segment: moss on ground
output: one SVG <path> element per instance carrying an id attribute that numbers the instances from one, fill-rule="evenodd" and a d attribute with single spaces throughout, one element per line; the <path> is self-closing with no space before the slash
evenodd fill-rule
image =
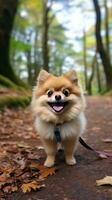
<path id="1" fill-rule="evenodd" d="M 21 84 L 19 85 L 17 85 L 13 82 L 7 78 L 1 75 L 0 76 L 0 86 L 3 87 L 9 88 L 16 89 L 23 91 L 27 89 L 28 91 L 29 87 L 29 86 L 22 81 L 21 80 Z"/>
<path id="2" fill-rule="evenodd" d="M 17 89 L 17 85 L 12 82 L 12 81 L 1 75 L 0 76 L 0 85 L 5 87 L 10 88 Z"/>
<path id="3" fill-rule="evenodd" d="M 107 90 L 109 91 L 105 90 L 101 92 L 100 95 L 105 96 L 112 96 L 112 90 Z"/>
<path id="4" fill-rule="evenodd" d="M 108 96 L 112 96 L 112 90 L 109 91 L 104 94 L 104 95 Z"/>
<path id="5" fill-rule="evenodd" d="M 14 108 L 21 107 L 25 107 L 29 105 L 31 100 L 31 96 L 16 96 L 4 95 L 0 97 L 0 110 L 2 110 L 5 108 L 3 107 Z"/>

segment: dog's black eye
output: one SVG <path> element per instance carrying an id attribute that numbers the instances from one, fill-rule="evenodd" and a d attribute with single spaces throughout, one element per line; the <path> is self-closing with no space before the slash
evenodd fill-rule
<path id="1" fill-rule="evenodd" d="M 48 97 L 51 97 L 53 93 L 52 89 L 51 91 L 50 89 L 47 93 Z"/>
<path id="2" fill-rule="evenodd" d="M 63 92 L 63 94 L 67 97 L 68 97 L 70 93 L 68 89 L 64 89 Z"/>

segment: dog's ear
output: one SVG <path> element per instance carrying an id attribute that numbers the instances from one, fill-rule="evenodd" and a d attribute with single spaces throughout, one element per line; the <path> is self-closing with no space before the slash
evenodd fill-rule
<path id="1" fill-rule="evenodd" d="M 44 83 L 50 76 L 50 75 L 47 71 L 42 69 L 39 74 L 37 78 L 37 81 L 40 85 Z"/>
<path id="2" fill-rule="evenodd" d="M 75 70 L 71 70 L 67 72 L 64 76 L 67 78 L 72 82 L 77 85 L 78 83 L 78 79 L 77 74 Z"/>

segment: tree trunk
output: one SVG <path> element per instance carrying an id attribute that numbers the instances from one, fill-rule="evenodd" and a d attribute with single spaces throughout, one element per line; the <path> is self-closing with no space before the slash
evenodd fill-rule
<path id="1" fill-rule="evenodd" d="M 92 83 L 94 75 L 95 70 L 96 58 L 96 53 L 95 53 L 92 63 L 92 67 L 91 65 L 92 71 L 88 81 L 87 90 L 90 96 L 91 94 L 92 96 Z"/>
<path id="2" fill-rule="evenodd" d="M 16 76 L 10 64 L 9 52 L 10 44 L 10 39 L 11 33 L 13 26 L 15 15 L 16 13 L 19 0 L 0 0 L 0 74 L 8 78 L 14 82 L 18 84 L 19 83 L 19 79 Z"/>
<path id="3" fill-rule="evenodd" d="M 37 47 L 38 37 L 38 29 L 36 26 L 35 31 L 35 35 L 34 50 L 34 69 L 33 80 L 33 84 L 35 84 L 35 82 L 39 73 L 41 66 L 41 59 L 40 52 L 39 52 Z"/>
<path id="4" fill-rule="evenodd" d="M 84 70 L 85 84 L 85 89 L 86 91 L 88 87 L 88 83 L 87 70 L 87 62 L 86 49 L 86 34 L 84 29 L 83 31 L 83 56 L 84 66 Z"/>
<path id="5" fill-rule="evenodd" d="M 96 58 L 96 75 L 97 79 L 98 91 L 100 93 L 102 89 L 101 86 L 100 73 L 98 60 Z"/>
<path id="6" fill-rule="evenodd" d="M 106 48 L 108 55 L 109 59 L 110 57 L 110 53 L 109 40 L 109 15 L 108 11 L 107 0 L 104 0 L 105 14 L 105 36 L 106 44 Z"/>
<path id="7" fill-rule="evenodd" d="M 43 25 L 42 40 L 42 50 L 43 64 L 43 68 L 48 71 L 49 71 L 49 55 L 48 40 L 48 35 L 49 25 L 49 21 L 48 16 L 50 9 L 47 5 L 48 0 L 43 0 Z"/>
<path id="8" fill-rule="evenodd" d="M 106 89 L 108 90 L 112 88 L 112 68 L 108 54 L 104 47 L 102 40 L 101 33 L 101 16 L 100 7 L 98 1 L 99 0 L 93 0 L 94 5 L 96 13 L 96 37 L 97 47 L 97 51 L 99 52 L 102 62 L 104 69 L 106 80 Z"/>

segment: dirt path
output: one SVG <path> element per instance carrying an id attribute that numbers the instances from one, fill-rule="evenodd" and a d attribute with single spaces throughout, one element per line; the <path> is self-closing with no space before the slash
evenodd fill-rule
<path id="1" fill-rule="evenodd" d="M 76 155 L 77 161 L 77 165 L 72 167 L 66 166 L 62 159 L 58 162 L 59 170 L 55 175 L 48 177 L 45 181 L 46 187 L 39 191 L 35 192 L 31 192 L 27 194 L 19 193 L 14 193 L 13 195 L 9 195 L 6 199 L 11 200 L 88 200 L 112 200 L 112 187 L 108 186 L 104 186 L 96 187 L 96 180 L 102 178 L 107 175 L 112 176 L 112 159 L 99 159 L 91 152 L 85 149 L 79 145 Z M 87 130 L 84 137 L 89 144 L 99 150 L 112 150 L 112 143 L 105 143 L 102 139 L 112 138 L 112 98 L 108 97 L 87 97 L 87 107 L 86 112 L 88 123 Z M 0 144 L 3 149 L 4 142 L 7 143 L 18 141 L 19 143 L 24 141 L 25 144 L 36 146 L 36 144 L 41 145 L 38 138 L 36 138 L 34 129 L 32 127 L 32 120 L 29 108 L 24 111 L 20 109 L 18 112 L 7 110 L 8 114 L 2 114 L 1 112 L 0 119 L 0 127 L 1 133 Z M 42 154 L 42 162 L 44 161 L 45 157 L 44 151 Z M 9 120 L 13 118 L 12 122 L 11 124 Z"/>

